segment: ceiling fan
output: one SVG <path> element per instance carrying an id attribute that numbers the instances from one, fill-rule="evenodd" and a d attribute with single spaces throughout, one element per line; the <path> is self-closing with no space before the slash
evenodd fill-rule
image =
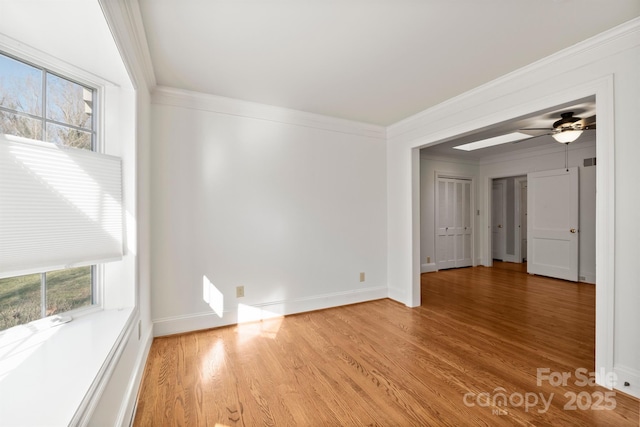
<path id="1" fill-rule="evenodd" d="M 574 112 L 566 112 L 561 114 L 561 118 L 553 123 L 552 128 L 524 128 L 519 130 L 528 131 L 546 131 L 548 132 L 538 135 L 517 141 L 515 143 L 523 142 L 523 141 L 548 135 L 552 136 L 557 142 L 564 144 L 568 144 L 576 140 L 584 131 L 596 130 L 596 115 L 583 119 L 579 117 L 574 117 Z"/>

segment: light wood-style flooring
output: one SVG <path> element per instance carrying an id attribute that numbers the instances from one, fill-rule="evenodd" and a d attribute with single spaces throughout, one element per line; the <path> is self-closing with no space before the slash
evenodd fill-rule
<path id="1" fill-rule="evenodd" d="M 576 368 L 590 372 L 594 369 L 595 286 L 527 275 L 520 264 L 496 263 L 493 268 L 477 267 L 422 274 L 422 307 L 411 309 L 387 299 L 291 316 L 285 318 L 154 339 L 147 363 L 137 406 L 134 426 L 465 426 L 470 425 L 493 426 L 639 426 L 639 400 L 596 386 L 581 386 Z M 546 368 L 551 373 L 570 373 L 565 385 L 553 386 L 546 380 L 537 385 L 537 368 Z M 579 398 L 571 405 L 571 396 Z"/>

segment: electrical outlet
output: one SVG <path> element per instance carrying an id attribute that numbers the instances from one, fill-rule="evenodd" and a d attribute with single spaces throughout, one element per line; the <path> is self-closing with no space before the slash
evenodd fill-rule
<path id="1" fill-rule="evenodd" d="M 365 272 L 360 272 L 360 282 L 364 282 L 365 280 Z"/>
<path id="2" fill-rule="evenodd" d="M 427 256 L 427 263 L 430 263 L 431 261 L 431 260 L 430 256 Z"/>
<path id="3" fill-rule="evenodd" d="M 239 298 L 244 297 L 244 286 L 237 286 L 236 289 L 236 297 Z"/>

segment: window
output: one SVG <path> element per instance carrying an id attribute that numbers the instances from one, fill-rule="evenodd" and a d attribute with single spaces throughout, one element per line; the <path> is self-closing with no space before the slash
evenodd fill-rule
<path id="1" fill-rule="evenodd" d="M 43 273 L 0 279 L 0 330 L 6 329 L 42 318 L 88 306 L 94 304 L 94 267 L 87 266 L 54 271 Z"/>
<path id="2" fill-rule="evenodd" d="M 53 73 L 45 69 L 34 66 L 0 53 L 0 133 L 8 134 L 78 148 L 91 150 L 95 149 L 95 129 L 93 109 L 95 90 Z"/>
<path id="3" fill-rule="evenodd" d="M 42 68 L 0 53 L 0 134 L 7 134 L 87 150 L 96 150 L 96 127 L 94 109 L 96 90 Z M 96 304 L 95 266 L 84 266 L 0 279 L 0 331 L 15 326 L 53 315 Z M 41 209 L 35 200 L 31 209 Z"/>

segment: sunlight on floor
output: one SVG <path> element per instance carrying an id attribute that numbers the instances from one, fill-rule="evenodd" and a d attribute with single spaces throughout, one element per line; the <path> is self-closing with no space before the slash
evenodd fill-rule
<path id="1" fill-rule="evenodd" d="M 219 338 L 210 348 L 205 357 L 203 357 L 200 370 L 203 381 L 215 380 L 216 376 L 224 365 L 225 361 L 225 352 L 223 338 Z"/>
<path id="2" fill-rule="evenodd" d="M 238 333 L 242 342 L 257 337 L 269 338 L 274 339 L 277 335 L 282 323 L 284 316 L 269 311 L 258 307 L 254 307 L 242 304 L 238 304 Z"/>

